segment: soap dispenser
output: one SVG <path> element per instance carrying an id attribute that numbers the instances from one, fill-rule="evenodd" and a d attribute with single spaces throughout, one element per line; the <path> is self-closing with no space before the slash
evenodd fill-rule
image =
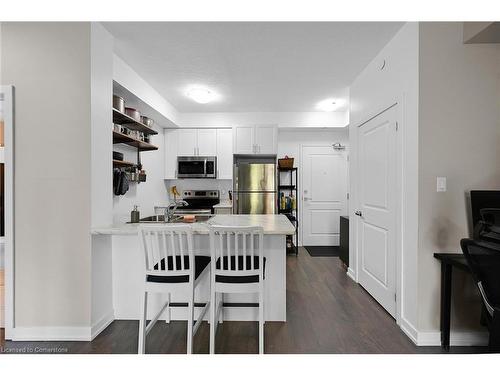
<path id="1" fill-rule="evenodd" d="M 140 219 L 140 212 L 138 210 L 138 206 L 136 205 L 134 205 L 134 209 L 131 212 L 131 223 L 139 223 Z"/>

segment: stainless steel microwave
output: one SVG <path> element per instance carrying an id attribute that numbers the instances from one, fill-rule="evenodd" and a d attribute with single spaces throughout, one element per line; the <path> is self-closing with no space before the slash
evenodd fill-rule
<path id="1" fill-rule="evenodd" d="M 214 179 L 217 178 L 217 157 L 213 156 L 177 156 L 177 178 L 210 178 Z"/>

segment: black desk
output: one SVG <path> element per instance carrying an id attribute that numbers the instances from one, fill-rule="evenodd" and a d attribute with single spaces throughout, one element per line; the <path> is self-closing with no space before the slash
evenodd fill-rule
<path id="1" fill-rule="evenodd" d="M 458 268 L 470 273 L 470 269 L 463 254 L 455 253 L 434 253 L 434 257 L 441 261 L 441 308 L 440 315 L 441 343 L 442 348 L 449 350 L 450 340 L 450 318 L 451 314 L 452 272 L 453 267 Z"/>

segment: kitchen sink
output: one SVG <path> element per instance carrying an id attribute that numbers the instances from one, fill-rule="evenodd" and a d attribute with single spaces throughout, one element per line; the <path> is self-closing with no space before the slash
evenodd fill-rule
<path id="1" fill-rule="evenodd" d="M 155 224 L 164 223 L 164 215 L 152 215 L 154 216 L 145 217 L 140 219 L 139 223 L 150 223 Z M 195 222 L 205 222 L 209 220 L 212 216 L 213 215 L 195 215 Z M 167 222 L 169 223 L 182 223 L 183 221 L 183 215 L 175 215 L 172 219 Z"/>

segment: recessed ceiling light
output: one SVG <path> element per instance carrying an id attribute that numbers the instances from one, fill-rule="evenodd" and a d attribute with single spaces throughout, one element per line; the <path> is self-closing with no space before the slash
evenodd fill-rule
<path id="1" fill-rule="evenodd" d="M 340 104 L 338 100 L 332 98 L 328 98 L 317 103 L 316 108 L 319 110 L 329 112 L 333 111 L 338 108 Z"/>
<path id="2" fill-rule="evenodd" d="M 204 87 L 191 87 L 186 93 L 186 95 L 193 100 L 198 103 L 203 104 L 209 103 L 217 98 L 217 94 L 210 90 Z"/>

